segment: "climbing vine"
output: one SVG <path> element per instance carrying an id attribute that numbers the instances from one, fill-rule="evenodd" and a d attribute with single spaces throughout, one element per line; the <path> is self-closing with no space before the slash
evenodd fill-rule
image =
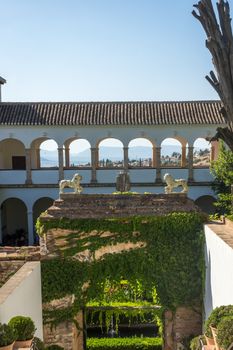
<path id="1" fill-rule="evenodd" d="M 113 219 L 78 219 L 72 220 L 64 219 L 44 221 L 42 216 L 37 222 L 37 232 L 42 236 L 49 231 L 59 229 L 68 230 L 66 234 L 56 235 L 55 253 L 60 257 L 49 260 L 42 261 L 42 293 L 44 302 L 48 302 L 65 297 L 69 295 L 74 295 L 74 303 L 63 309 L 49 309 L 44 312 L 45 322 L 56 324 L 65 320 L 73 320 L 78 311 L 89 303 L 97 302 L 103 305 L 111 299 L 111 290 L 126 280 L 135 294 L 130 296 L 130 301 L 139 302 L 147 301 L 151 304 L 160 304 L 165 308 L 174 309 L 180 305 L 200 305 L 202 298 L 203 277 L 204 269 L 203 246 L 204 238 L 202 229 L 203 219 L 201 213 L 174 213 L 159 217 L 137 217 Z M 108 246 L 113 247 L 120 243 L 135 244 L 133 248 L 115 253 L 108 253 Z M 80 254 L 86 253 L 88 248 L 88 258 L 80 260 Z M 105 247 L 106 252 L 98 257 L 98 251 Z M 109 285 L 109 291 L 106 293 L 106 280 Z M 115 301 L 122 301 L 118 294 Z"/>

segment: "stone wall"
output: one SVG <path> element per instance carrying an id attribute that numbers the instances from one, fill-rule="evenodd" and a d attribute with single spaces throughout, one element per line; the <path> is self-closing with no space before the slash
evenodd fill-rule
<path id="1" fill-rule="evenodd" d="M 65 348 L 65 350 L 69 350 L 73 349 L 72 344 L 73 346 L 73 326 L 74 326 L 72 322 L 63 322 L 56 326 L 56 328 L 51 328 L 51 326 L 47 324 L 48 325 L 44 325 L 43 329 L 44 337 L 44 342 L 47 346 L 55 344 Z"/>
<path id="2" fill-rule="evenodd" d="M 196 212 L 201 210 L 185 194 L 181 193 L 166 194 L 128 195 L 83 195 L 79 195 L 71 193 L 65 193 L 60 195 L 60 199 L 56 200 L 53 205 L 47 210 L 47 214 L 41 216 L 41 221 L 64 218 L 74 219 L 85 218 L 89 219 L 92 218 L 116 218 L 138 216 L 159 216 L 168 214 L 174 212 Z M 165 312 L 165 350 L 175 350 L 179 344 L 180 339 L 188 336 L 201 334 L 202 330 L 202 315 L 200 310 L 196 311 L 189 308 L 184 307 L 176 310 L 175 315 L 170 311 Z M 69 321 L 60 325 L 55 329 L 51 329 L 47 324 L 44 328 L 44 336 L 46 344 L 50 344 L 55 343 L 66 348 L 64 349 L 82 350 L 82 337 L 77 338 L 76 330 Z M 59 246 L 68 243 L 65 242 L 66 236 L 70 234 L 70 230 L 55 229 L 47 232 L 47 247 L 50 254 L 46 258 L 51 258 L 56 255 L 56 250 Z M 52 302 L 49 307 L 57 308 L 61 307 L 60 303 L 52 305 Z M 59 236 L 64 238 L 58 240 Z M 44 305 L 44 309 L 49 305 Z"/>
<path id="3" fill-rule="evenodd" d="M 74 323 L 69 321 L 61 323 L 55 327 L 53 327 L 49 324 L 44 324 L 44 331 L 43 329 L 44 337 L 44 342 L 46 346 L 56 344 L 60 346 L 64 347 L 65 350 L 71 350 L 69 349 L 78 350 L 83 350 L 83 333 L 81 329 L 83 326 L 83 314 L 81 310 L 76 317 L 76 321 L 80 328 L 80 331 Z M 72 301 L 72 297 L 67 297 L 62 299 L 53 301 L 49 303 L 43 305 L 43 309 L 56 308 L 56 309 L 63 308 L 69 306 Z"/>
<path id="4" fill-rule="evenodd" d="M 14 260 L 10 261 L 0 261 L 0 289 L 4 284 L 19 268 L 23 266 L 24 262 L 25 261 L 21 261 Z"/>
<path id="5" fill-rule="evenodd" d="M 183 212 L 200 211 L 200 209 L 196 206 L 192 200 L 188 198 L 186 194 L 182 193 L 162 194 L 151 194 L 117 195 L 111 194 L 107 195 L 97 194 L 79 195 L 72 193 L 65 193 L 60 195 L 60 199 L 55 201 L 52 207 L 47 210 L 47 215 L 40 218 L 43 220 L 49 220 L 53 218 L 59 218 L 63 217 L 72 219 L 85 218 L 108 218 L 127 217 L 140 215 L 141 216 L 147 216 L 152 215 L 156 216 L 163 215 L 176 211 Z"/>
<path id="6" fill-rule="evenodd" d="M 3 246 L 5 247 L 0 247 L 0 287 L 21 267 L 23 266 L 26 261 L 29 261 L 40 260 L 40 248 L 38 247 L 11 247 Z"/>
<path id="7" fill-rule="evenodd" d="M 202 334 L 202 311 L 200 307 L 195 308 L 185 307 L 180 307 L 176 309 L 175 313 L 169 310 L 165 311 L 164 330 L 164 350 L 172 350 L 177 349 L 181 347 L 182 349 L 182 340 L 188 337 Z"/>

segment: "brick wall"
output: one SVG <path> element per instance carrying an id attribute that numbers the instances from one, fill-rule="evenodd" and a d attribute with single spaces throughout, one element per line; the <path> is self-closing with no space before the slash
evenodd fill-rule
<path id="1" fill-rule="evenodd" d="M 191 199 L 187 198 L 187 195 L 182 193 L 162 194 L 151 194 L 143 195 L 145 194 L 127 195 L 107 195 L 97 194 L 79 195 L 71 193 L 65 193 L 60 195 L 60 199 L 55 201 L 53 206 L 47 210 L 47 214 L 40 219 L 45 220 L 49 220 L 53 218 L 59 218 L 64 217 L 72 219 L 83 218 L 105 218 L 128 217 L 138 215 L 144 216 L 153 215 L 158 216 L 167 214 L 176 211 L 182 212 L 199 211 L 200 210 Z"/>

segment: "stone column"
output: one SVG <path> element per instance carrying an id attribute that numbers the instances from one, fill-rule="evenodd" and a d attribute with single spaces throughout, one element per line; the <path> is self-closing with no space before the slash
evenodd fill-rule
<path id="1" fill-rule="evenodd" d="M 125 170 L 128 170 L 128 147 L 124 147 L 123 149 L 124 155 L 123 165 Z"/>
<path id="2" fill-rule="evenodd" d="M 79 311 L 76 317 L 76 320 L 80 328 L 81 329 L 77 329 L 76 325 L 74 325 L 73 332 L 73 344 L 72 349 L 75 350 L 83 350 L 86 348 L 85 345 L 85 341 L 84 332 L 81 330 L 84 329 L 84 314 L 83 310 L 81 311 Z"/>
<path id="3" fill-rule="evenodd" d="M 36 153 L 35 151 L 36 155 L 36 168 L 39 169 L 40 167 L 40 148 L 36 148 Z"/>
<path id="4" fill-rule="evenodd" d="M 155 182 L 160 183 L 161 181 L 161 147 L 156 147 L 156 152 L 155 150 L 156 156 L 156 178 Z"/>
<path id="5" fill-rule="evenodd" d="M 174 320 L 173 319 L 173 312 L 170 310 L 166 310 L 164 314 L 164 350 L 169 350 L 174 349 L 174 345 L 173 324 Z"/>
<path id="6" fill-rule="evenodd" d="M 70 149 L 71 148 L 67 147 L 65 149 L 65 167 L 68 168 L 70 167 Z"/>
<path id="7" fill-rule="evenodd" d="M 194 180 L 193 175 L 193 151 L 194 147 L 193 146 L 189 146 L 191 147 L 188 147 L 188 181 L 192 181 Z"/>
<path id="8" fill-rule="evenodd" d="M 182 150 L 181 161 L 181 167 L 184 168 L 186 167 L 186 146 L 182 146 Z"/>
<path id="9" fill-rule="evenodd" d="M 63 179 L 64 179 L 64 175 L 63 160 L 63 146 L 62 148 L 58 148 L 58 160 L 59 176 L 59 181 Z"/>
<path id="10" fill-rule="evenodd" d="M 0 210 L 0 244 L 1 244 L 3 239 L 2 226 L 2 216 L 1 207 Z"/>
<path id="11" fill-rule="evenodd" d="M 97 155 L 97 149 L 95 148 L 91 148 L 91 183 L 97 183 L 97 176 L 96 171 L 98 158 Z"/>
<path id="12" fill-rule="evenodd" d="M 154 145 L 152 148 L 152 167 L 155 168 L 156 166 L 156 148 Z"/>
<path id="13" fill-rule="evenodd" d="M 32 211 L 28 211 L 27 214 L 28 230 L 28 243 L 29 245 L 33 245 L 34 243 L 34 228 L 33 219 L 33 215 Z"/>
<path id="14" fill-rule="evenodd" d="M 213 161 L 217 159 L 218 158 L 219 148 L 219 142 L 217 141 L 212 141 L 211 144 L 210 160 L 211 161 Z"/>
<path id="15" fill-rule="evenodd" d="M 25 149 L 26 157 L 26 177 L 25 184 L 32 184 L 32 180 L 31 165 L 31 149 Z"/>

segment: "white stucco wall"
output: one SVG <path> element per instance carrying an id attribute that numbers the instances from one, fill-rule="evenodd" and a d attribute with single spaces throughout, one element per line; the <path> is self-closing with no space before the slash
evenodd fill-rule
<path id="1" fill-rule="evenodd" d="M 37 329 L 35 334 L 41 339 L 43 339 L 42 316 L 42 308 L 41 285 L 41 279 L 40 262 L 27 262 L 18 270 L 14 276 L 12 276 L 0 290 L 0 323 L 8 323 L 11 318 L 18 315 L 31 317 L 34 322 Z"/>
<path id="2" fill-rule="evenodd" d="M 226 305 L 233 304 L 233 249 L 226 243 L 206 225 L 205 227 L 206 247 L 205 251 L 206 267 L 206 272 L 205 295 L 204 301 L 205 311 L 205 318 L 208 318 L 209 314 L 214 308 L 222 305 Z"/>
<path id="3" fill-rule="evenodd" d="M 7 139 L 9 140 L 4 140 L 4 142 L 0 142 L 0 168 L 11 169 L 12 169 L 12 156 L 25 156 L 25 151 L 23 143 L 22 143 L 17 140 L 11 139 Z"/>

